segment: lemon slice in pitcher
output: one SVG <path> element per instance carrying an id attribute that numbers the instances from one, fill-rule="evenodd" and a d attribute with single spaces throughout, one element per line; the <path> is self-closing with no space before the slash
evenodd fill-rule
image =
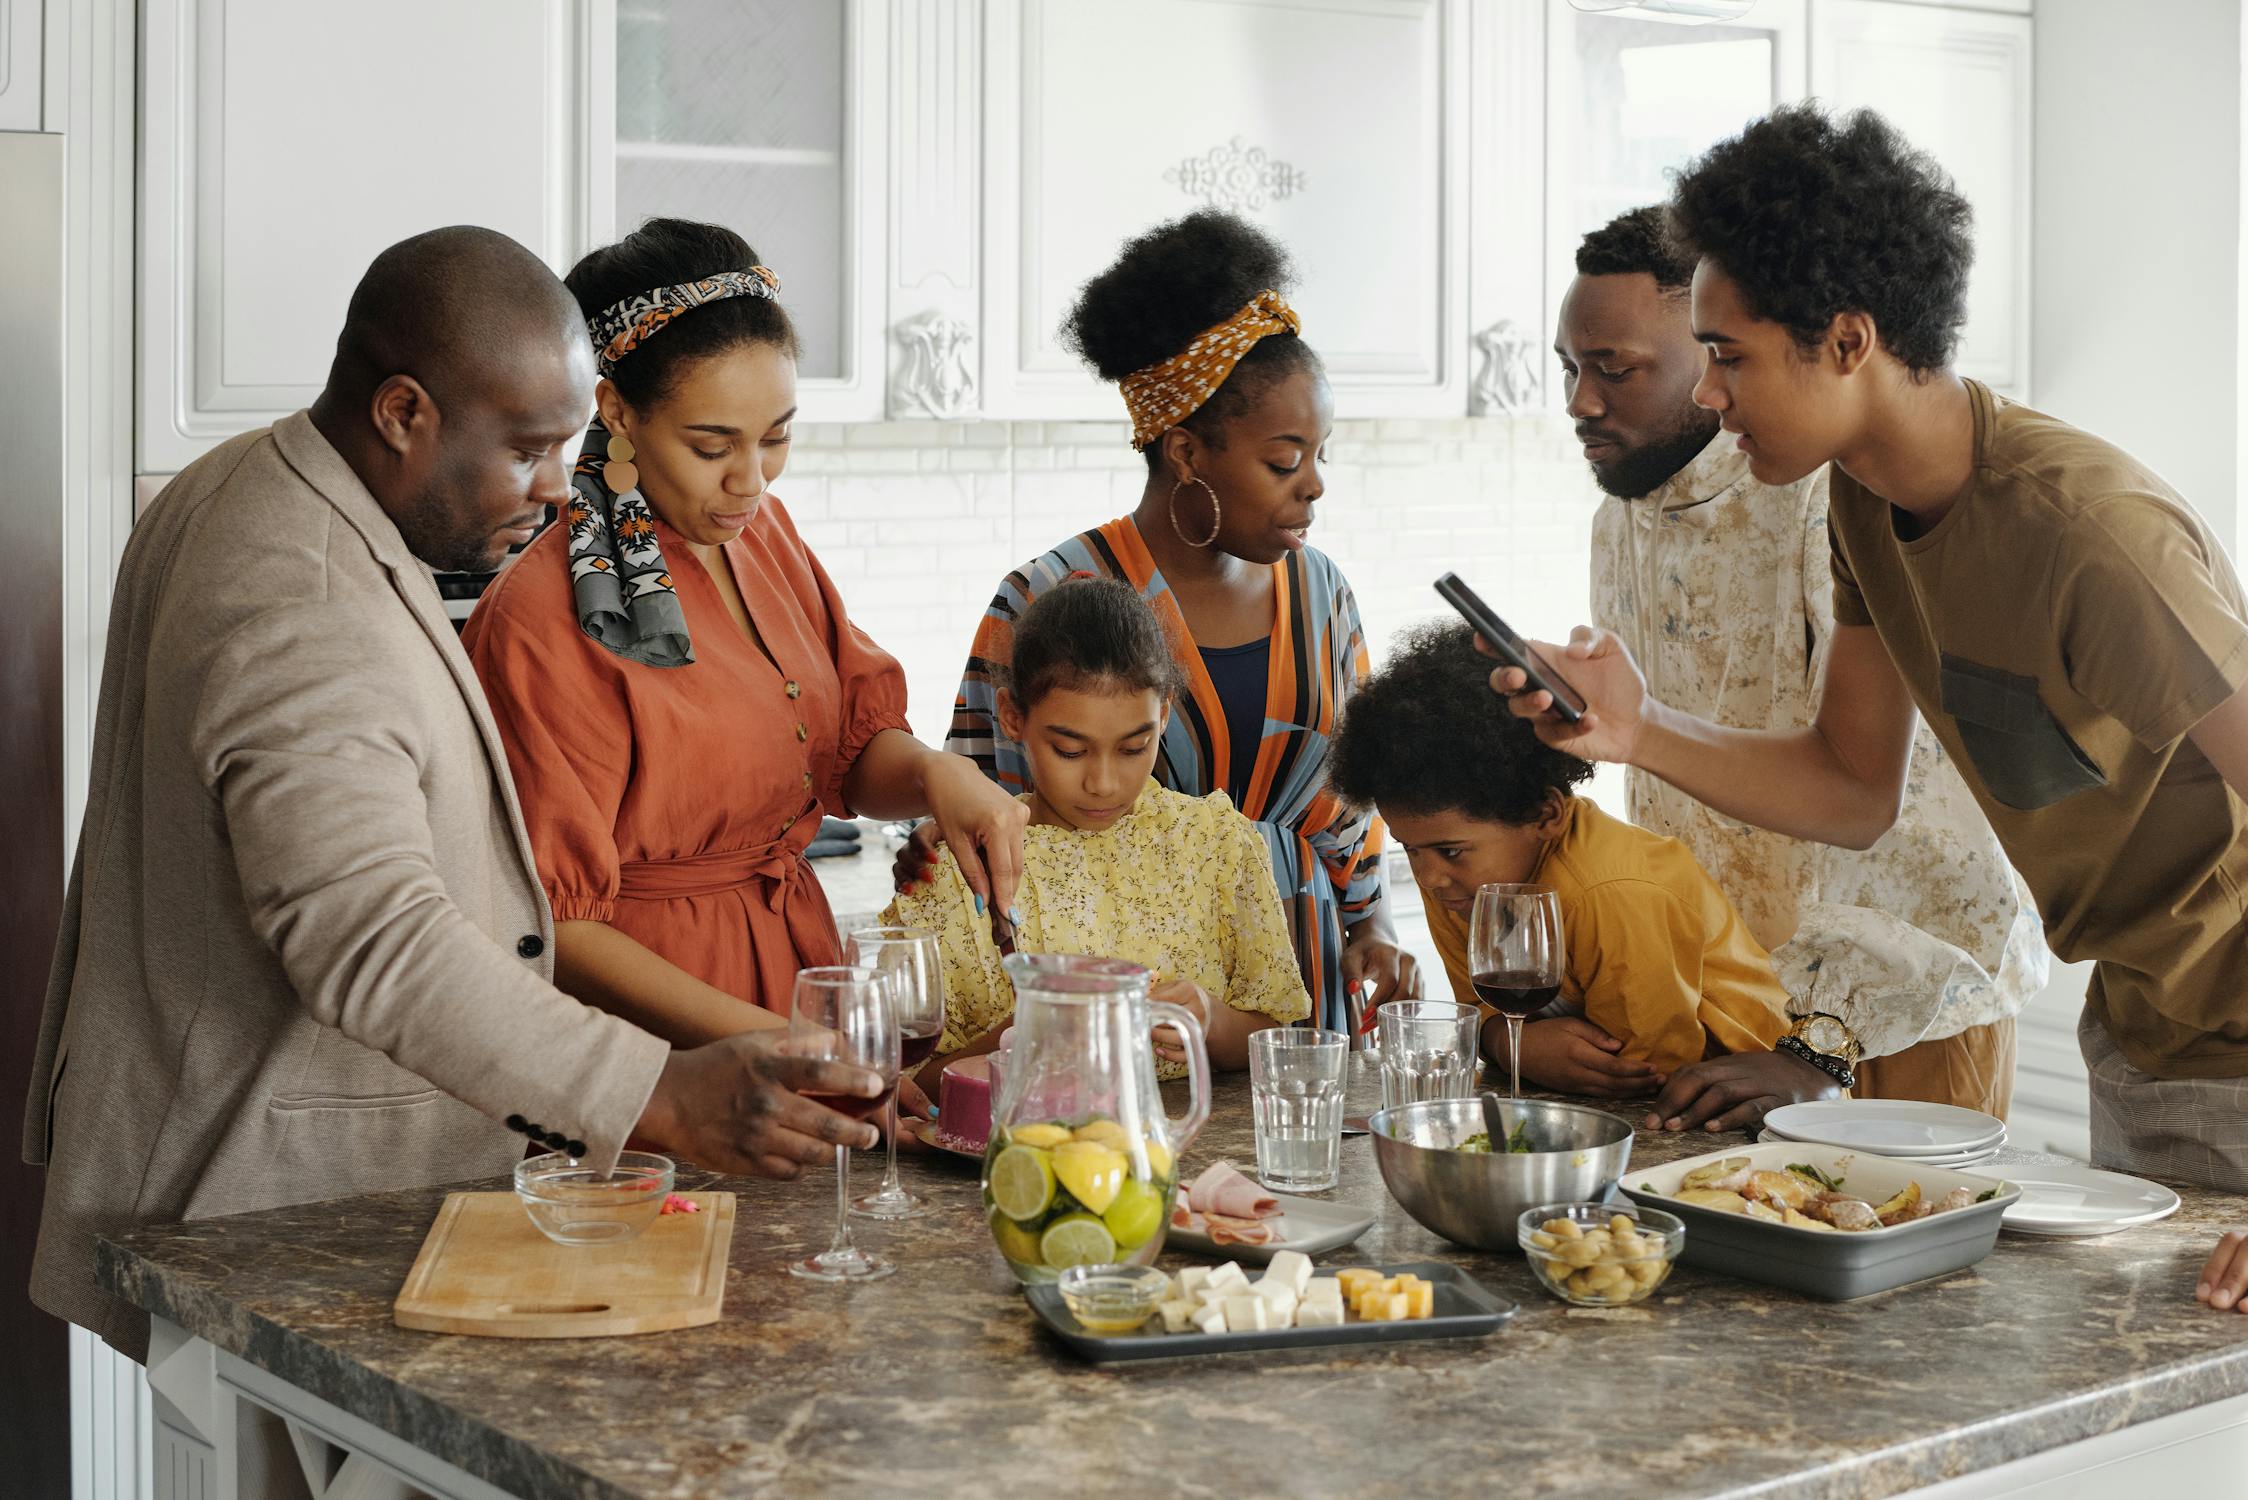
<path id="1" fill-rule="evenodd" d="M 1056 1147 L 1052 1153 L 1052 1172 L 1062 1185 L 1084 1208 L 1097 1215 L 1106 1211 L 1115 1200 L 1127 1174 L 1129 1163 L 1121 1151 L 1101 1143 L 1079 1140 Z"/>

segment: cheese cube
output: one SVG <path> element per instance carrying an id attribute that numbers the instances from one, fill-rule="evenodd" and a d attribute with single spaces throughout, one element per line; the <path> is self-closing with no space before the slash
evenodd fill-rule
<path id="1" fill-rule="evenodd" d="M 1290 1250 L 1283 1250 L 1274 1254 L 1269 1263 L 1263 1279 L 1267 1281 L 1277 1280 L 1287 1284 L 1300 1299 L 1304 1288 L 1311 1278 L 1312 1270 L 1310 1258 L 1301 1252 Z"/>
<path id="2" fill-rule="evenodd" d="M 1221 1306 L 1229 1293 L 1228 1289 L 1205 1285 L 1196 1292 L 1191 1300 L 1198 1306 Z"/>
<path id="3" fill-rule="evenodd" d="M 1398 1291 L 1387 1294 L 1379 1320 L 1384 1321 L 1403 1321 L 1409 1317 L 1409 1304 L 1408 1293 Z"/>
<path id="4" fill-rule="evenodd" d="M 1227 1325 L 1222 1304 L 1207 1304 L 1192 1315 L 1191 1321 L 1194 1327 L 1203 1333 L 1221 1333 L 1226 1331 Z"/>
<path id="5" fill-rule="evenodd" d="M 1342 1303 L 1313 1300 L 1306 1300 L 1296 1308 L 1296 1326 L 1302 1328 L 1343 1326 L 1346 1320 Z"/>
<path id="6" fill-rule="evenodd" d="M 1335 1272 L 1335 1279 L 1347 1298 L 1354 1297 L 1358 1289 L 1369 1282 L 1378 1283 L 1383 1279 L 1377 1271 L 1364 1267 L 1344 1267 Z"/>
<path id="7" fill-rule="evenodd" d="M 1313 1278 L 1301 1291 L 1300 1305 L 1314 1304 L 1331 1305 L 1339 1311 L 1344 1305 L 1342 1282 L 1330 1277 Z"/>
<path id="8" fill-rule="evenodd" d="M 1284 1286 L 1268 1286 L 1260 1284 L 1256 1295 L 1268 1305 L 1270 1326 L 1280 1328 L 1292 1327 L 1298 1304 L 1298 1300 L 1292 1290 Z"/>
<path id="9" fill-rule="evenodd" d="M 1191 1325 L 1196 1308 L 1190 1302 L 1179 1299 L 1169 1299 L 1158 1304 L 1158 1310 L 1166 1333 L 1178 1333 L 1186 1331 Z"/>
<path id="10" fill-rule="evenodd" d="M 1231 1288 L 1246 1292 L 1250 1284 L 1246 1274 L 1237 1262 L 1228 1261 L 1210 1271 L 1204 1284 L 1209 1287 L 1223 1289 Z"/>
<path id="11" fill-rule="evenodd" d="M 1175 1297 L 1191 1300 L 1210 1277 L 1211 1268 L 1199 1265 L 1185 1267 L 1178 1275 L 1175 1281 Z"/>
<path id="12" fill-rule="evenodd" d="M 1425 1319 L 1432 1316 L 1434 1286 L 1429 1282 L 1417 1280 L 1404 1291 L 1407 1299 L 1407 1316 L 1412 1319 Z"/>
<path id="13" fill-rule="evenodd" d="M 1251 1294 L 1228 1296 L 1223 1305 L 1225 1327 L 1229 1332 L 1260 1331 L 1270 1327 L 1270 1305 L 1263 1297 Z"/>

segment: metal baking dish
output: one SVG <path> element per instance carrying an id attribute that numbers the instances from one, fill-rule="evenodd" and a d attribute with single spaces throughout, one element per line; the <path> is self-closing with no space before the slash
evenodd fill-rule
<path id="1" fill-rule="evenodd" d="M 1696 1167 L 1743 1156 L 1758 1170 L 1783 1170 L 1792 1164 L 1807 1164 L 1841 1181 L 1843 1190 L 1877 1203 L 1916 1180 L 1926 1198 L 1939 1198 L 1957 1186 L 1989 1192 L 2003 1167 L 1986 1166 L 1982 1175 L 1918 1165 L 1912 1161 L 1795 1142 L 1773 1142 L 1733 1149 L 1627 1172 L 1620 1186 L 1632 1200 L 1676 1214 L 1688 1227 L 1681 1264 L 1833 1300 L 1851 1300 L 1964 1269 L 1991 1253 L 2004 1212 L 2022 1196 L 2019 1186 L 2000 1180 L 1988 1200 L 1886 1229 L 1831 1233 L 1791 1227 L 1680 1201 L 1674 1196 L 1683 1178 Z"/>
<path id="2" fill-rule="evenodd" d="M 1159 1318 L 1135 1332 L 1113 1335 L 1089 1333 L 1073 1318 L 1056 1285 L 1025 1285 L 1024 1296 L 1040 1320 L 1075 1353 L 1095 1363 L 1256 1351 L 1339 1344 L 1359 1344 L 1488 1335 L 1516 1314 L 1519 1305 L 1491 1291 L 1454 1265 L 1429 1262 L 1377 1267 L 1384 1277 L 1410 1273 L 1433 1285 L 1431 1318 L 1391 1322 L 1349 1322 L 1341 1326 L 1244 1331 L 1237 1333 L 1163 1333 Z M 1329 1275 L 1342 1267 L 1320 1266 L 1316 1274 Z"/>

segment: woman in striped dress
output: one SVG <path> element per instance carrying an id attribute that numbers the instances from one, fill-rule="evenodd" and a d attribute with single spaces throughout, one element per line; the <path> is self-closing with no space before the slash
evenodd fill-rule
<path id="1" fill-rule="evenodd" d="M 1155 773 L 1161 784 L 1194 797 L 1224 790 L 1261 831 L 1318 1023 L 1342 1025 L 1347 992 L 1368 985 L 1374 1002 L 1420 994 L 1416 962 L 1399 948 L 1388 919 L 1380 822 L 1345 806 L 1327 787 L 1326 749 L 1344 701 L 1370 668 L 1357 606 L 1340 569 L 1307 541 L 1323 486 L 1318 467 L 1332 422 L 1331 395 L 1319 361 L 1280 294 L 1291 279 L 1284 252 L 1260 230 L 1233 216 L 1207 210 L 1161 226 L 1126 245 L 1116 262 L 1084 287 L 1064 335 L 1100 374 L 1120 383 L 1149 476 L 1135 511 L 1064 541 L 1004 578 L 974 637 L 947 744 L 1012 792 L 1032 789 L 1030 760 L 1000 728 L 992 668 L 1010 659 L 1013 623 L 1039 594 L 1075 574 L 1129 579 L 1161 619 L 1189 683 L 1165 731 Z M 926 833 L 900 857 L 901 874 L 924 869 L 933 843 Z"/>

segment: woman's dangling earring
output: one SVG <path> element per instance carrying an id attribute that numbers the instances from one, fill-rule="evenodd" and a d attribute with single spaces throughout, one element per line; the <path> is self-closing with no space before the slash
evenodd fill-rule
<path id="1" fill-rule="evenodd" d="M 637 488 L 638 476 L 637 469 L 633 462 L 636 451 L 630 439 L 621 434 L 614 434 L 609 437 L 606 447 L 607 461 L 602 470 L 603 482 L 612 493 L 622 495 Z"/>
<path id="2" fill-rule="evenodd" d="M 1206 548 L 1214 544 L 1220 532 L 1220 502 L 1214 490 L 1204 479 L 1191 475 L 1174 485 L 1168 508 L 1170 523 L 1182 542 L 1191 547 Z M 1176 508 L 1177 494 L 1188 483 L 1199 485 L 1209 496 L 1212 507 L 1212 522 L 1208 536 L 1198 541 L 1187 535 L 1179 520 Z"/>

